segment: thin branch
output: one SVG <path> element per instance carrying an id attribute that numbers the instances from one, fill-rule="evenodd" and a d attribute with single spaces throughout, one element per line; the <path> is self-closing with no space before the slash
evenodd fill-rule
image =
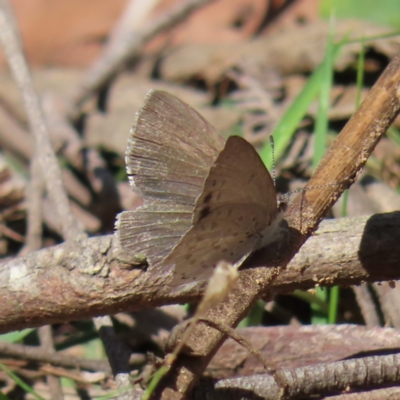
<path id="1" fill-rule="evenodd" d="M 357 302 L 359 306 L 366 325 L 368 327 L 381 326 L 380 320 L 375 303 L 371 294 L 369 290 L 368 284 L 363 284 L 359 286 L 353 286 L 352 288 L 355 294 Z"/>
<path id="2" fill-rule="evenodd" d="M 60 366 L 66 368 L 70 368 L 83 369 L 91 371 L 102 371 L 109 374 L 111 370 L 107 361 L 105 360 L 91 360 L 72 357 L 59 353 L 52 353 L 43 348 L 30 346 L 26 346 L 18 344 L 5 342 L 0 341 L 0 352 L 1 356 L 10 356 L 20 358 L 26 360 L 45 363 L 49 363 L 55 366 Z"/>
<path id="3" fill-rule="evenodd" d="M 44 193 L 44 185 L 43 178 L 41 173 L 42 169 L 37 156 L 33 156 L 30 167 L 30 172 L 31 178 L 28 184 L 26 193 L 27 203 L 27 229 L 25 245 L 20 252 L 19 255 L 23 255 L 40 249 L 42 241 L 42 213 L 41 206 Z"/>
<path id="4" fill-rule="evenodd" d="M 38 333 L 40 340 L 41 345 L 40 347 L 47 350 L 50 353 L 54 354 L 55 352 L 51 326 L 48 325 L 38 328 Z M 55 400 L 63 400 L 63 394 L 60 379 L 53 375 L 47 375 L 46 380 L 50 390 L 51 398 Z"/>
<path id="5" fill-rule="evenodd" d="M 44 118 L 42 109 L 37 95 L 34 89 L 29 69 L 24 56 L 18 34 L 16 32 L 16 25 L 11 22 L 15 20 L 7 0 L 1 0 L 0 5 L 0 40 L 5 54 L 11 70 L 22 94 L 30 126 L 36 142 L 37 155 L 40 161 L 47 191 L 57 211 L 58 217 L 62 225 L 62 232 L 66 240 L 77 241 L 85 237 L 80 228 L 71 211 L 68 199 L 63 186 L 61 172 L 55 155 L 50 143 L 49 134 Z"/>
<path id="6" fill-rule="evenodd" d="M 214 0 L 183 0 L 183 1 L 161 16 L 156 20 L 147 24 L 139 32 L 135 26 L 127 27 L 123 29 L 119 27 L 119 38 L 113 37 L 113 46 L 107 49 L 103 56 L 88 72 L 72 100 L 71 110 L 68 115 L 73 119 L 80 114 L 80 109 L 85 102 L 113 79 L 127 63 L 139 57 L 145 44 L 160 33 L 173 27 L 185 20 L 197 10 Z"/>

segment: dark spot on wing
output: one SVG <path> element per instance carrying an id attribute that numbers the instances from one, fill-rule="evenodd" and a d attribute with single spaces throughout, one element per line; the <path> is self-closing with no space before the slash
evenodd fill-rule
<path id="1" fill-rule="evenodd" d="M 210 193 L 206 195 L 204 199 L 204 203 L 209 203 L 213 196 L 213 195 L 210 191 Z"/>
<path id="2" fill-rule="evenodd" d="M 203 219 L 209 215 L 210 213 L 210 207 L 207 206 L 205 207 L 201 210 L 199 220 Z"/>

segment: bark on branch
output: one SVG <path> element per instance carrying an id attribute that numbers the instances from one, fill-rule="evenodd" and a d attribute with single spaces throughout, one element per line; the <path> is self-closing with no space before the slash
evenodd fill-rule
<path id="1" fill-rule="evenodd" d="M 135 310 L 167 304 L 199 301 L 203 292 L 201 284 L 189 292 L 168 293 L 158 276 L 145 271 L 145 266 L 134 268 L 120 261 L 122 257 L 112 235 L 84 240 L 80 244 L 65 243 L 17 258 L 0 265 L 0 333 L 21 329 L 114 313 L 125 310 Z M 286 269 L 274 281 L 271 288 L 273 293 L 291 292 L 296 289 L 309 289 L 317 285 L 356 284 L 366 281 L 370 282 L 400 279 L 400 247 L 397 242 L 400 235 L 400 211 L 386 214 L 377 214 L 369 217 L 347 218 L 324 221 L 314 236 L 310 238 Z"/>

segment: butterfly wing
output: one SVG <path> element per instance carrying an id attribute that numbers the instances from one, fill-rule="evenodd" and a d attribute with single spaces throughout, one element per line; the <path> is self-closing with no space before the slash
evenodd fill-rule
<path id="1" fill-rule="evenodd" d="M 165 92 L 152 90 L 148 94 L 142 107 L 137 113 L 131 133 L 126 154 L 127 173 L 132 188 L 140 192 L 144 199 L 144 205 L 135 210 L 121 213 L 118 217 L 116 225 L 118 238 L 123 249 L 130 255 L 145 254 L 151 266 L 157 266 L 167 255 L 192 225 L 193 212 L 196 200 L 200 195 L 210 168 L 224 145 L 224 140 L 208 122 L 192 108 L 174 96 Z"/>
<path id="2" fill-rule="evenodd" d="M 271 220 L 275 218 L 278 212 L 276 190 L 272 179 L 269 173 L 255 149 L 244 139 L 238 136 L 230 136 L 226 142 L 224 149 L 220 154 L 210 171 L 201 194 L 197 199 L 195 209 L 193 220 L 194 225 L 200 220 L 209 213 L 217 209 L 235 204 L 239 204 L 246 205 L 247 215 L 256 222 L 256 231 L 264 228 L 270 224 Z M 260 220 L 256 221 L 256 216 L 251 216 L 251 211 L 255 206 L 263 210 L 263 216 Z"/>
<path id="3" fill-rule="evenodd" d="M 197 199 L 193 219 L 193 226 L 183 237 L 163 263 L 165 268 L 173 271 L 173 278 L 168 284 L 173 287 L 186 283 L 191 280 L 200 281 L 210 277 L 217 262 L 223 260 L 234 263 L 252 252 L 259 240 L 260 233 L 268 227 L 277 217 L 278 211 L 275 187 L 269 173 L 255 150 L 250 144 L 240 137 L 231 136 L 210 171 L 201 194 Z"/>

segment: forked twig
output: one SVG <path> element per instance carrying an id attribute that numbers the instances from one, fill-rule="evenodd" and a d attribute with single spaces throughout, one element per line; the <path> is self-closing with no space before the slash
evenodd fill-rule
<path id="1" fill-rule="evenodd" d="M 145 44 L 161 32 L 170 29 L 179 23 L 185 20 L 193 13 L 200 8 L 214 0 L 184 0 L 155 20 L 147 24 L 138 31 L 135 26 L 120 28 L 121 35 L 117 38 L 113 36 L 113 47 L 108 49 L 93 67 L 89 70 L 79 88 L 78 88 L 71 101 L 71 109 L 69 113 L 70 119 L 75 119 L 80 113 L 80 109 L 84 103 L 112 80 L 128 62 L 133 60 L 139 57 Z"/>
<path id="2" fill-rule="evenodd" d="M 313 187 L 321 186 L 317 189 L 306 191 L 295 200 L 289 210 L 287 218 L 292 235 L 285 244 L 280 260 L 273 260 L 276 249 L 269 247 L 265 250 L 263 265 L 286 265 L 305 241 L 317 227 L 326 212 L 338 198 L 343 191 L 353 182 L 364 165 L 379 139 L 386 131 L 400 110 L 400 55 L 392 60 L 359 109 L 346 125 L 336 141 L 327 152 L 309 183 Z M 208 313 L 207 319 L 219 321 L 234 327 L 248 311 L 260 295 L 268 289 L 276 269 L 261 267 L 244 270 L 240 275 L 238 289 L 232 292 L 226 303 L 216 307 Z M 164 382 L 166 389 L 182 396 L 187 395 L 224 339 L 219 332 L 210 330 L 200 324 L 196 329 L 196 339 L 203 338 L 202 342 L 203 352 L 201 357 L 180 357 Z M 343 183 L 339 186 L 325 186 L 326 181 Z M 272 259 L 270 264 L 266 262 L 272 251 Z"/>
<path id="3" fill-rule="evenodd" d="M 57 211 L 58 217 L 62 227 L 63 236 L 69 241 L 76 241 L 87 237 L 83 233 L 72 213 L 67 196 L 63 187 L 61 170 L 58 163 L 50 142 L 49 134 L 39 99 L 33 86 L 30 72 L 23 53 L 19 38 L 15 31 L 16 27 L 12 22 L 14 19 L 9 5 L 7 0 L 0 0 L 0 40 L 10 68 L 20 90 L 23 98 L 30 126 L 36 142 L 37 156 L 41 165 L 45 183 L 48 194 Z"/>

